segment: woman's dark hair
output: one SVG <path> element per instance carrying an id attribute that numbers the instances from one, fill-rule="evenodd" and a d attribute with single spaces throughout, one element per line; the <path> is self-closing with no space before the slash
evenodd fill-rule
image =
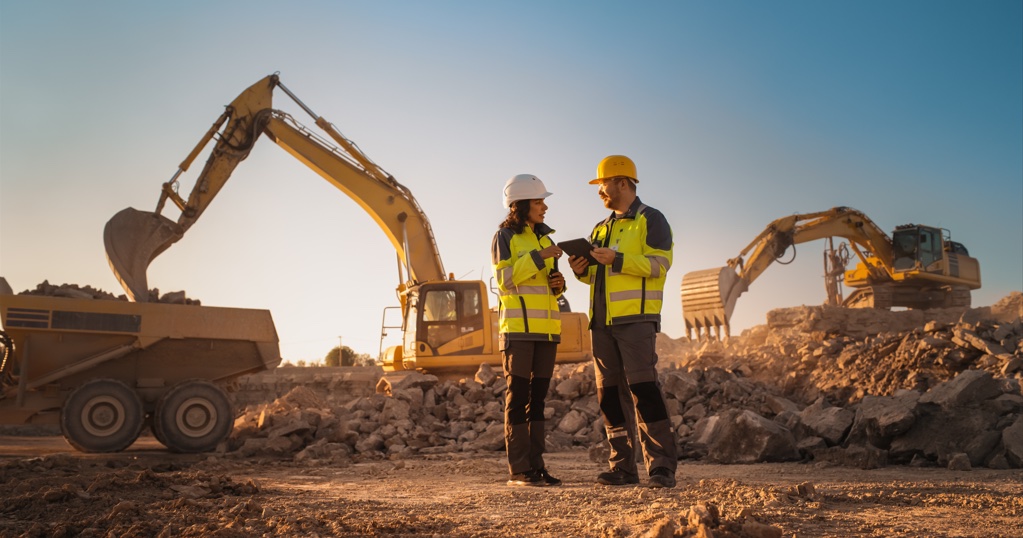
<path id="1" fill-rule="evenodd" d="M 516 200 L 511 206 L 508 214 L 504 220 L 498 228 L 511 228 L 517 234 L 522 232 L 527 223 L 531 200 Z"/>

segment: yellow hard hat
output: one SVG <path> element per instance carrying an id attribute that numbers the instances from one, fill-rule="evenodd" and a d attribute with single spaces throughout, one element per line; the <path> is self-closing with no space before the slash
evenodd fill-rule
<path id="1" fill-rule="evenodd" d="M 604 158 L 599 164 L 597 170 L 597 178 L 589 181 L 589 184 L 598 184 L 602 181 L 609 178 L 622 176 L 627 177 L 638 183 L 636 167 L 633 161 L 626 156 L 620 155 L 611 155 Z"/>

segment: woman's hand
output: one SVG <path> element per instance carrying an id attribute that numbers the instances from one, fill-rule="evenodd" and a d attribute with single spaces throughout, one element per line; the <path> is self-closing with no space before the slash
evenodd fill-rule
<path id="1" fill-rule="evenodd" d="M 564 290 L 565 286 L 565 278 L 561 272 L 551 272 L 549 276 L 549 284 L 550 288 L 555 295 L 561 294 Z"/>
<path id="2" fill-rule="evenodd" d="M 553 244 L 539 251 L 542 259 L 554 258 L 556 259 L 561 257 L 563 253 L 563 250 L 555 244 Z"/>

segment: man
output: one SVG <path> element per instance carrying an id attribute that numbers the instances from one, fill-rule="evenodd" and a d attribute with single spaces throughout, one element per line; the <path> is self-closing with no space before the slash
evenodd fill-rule
<path id="1" fill-rule="evenodd" d="M 599 264 L 591 265 L 583 256 L 571 256 L 569 262 L 578 280 L 591 286 L 590 325 L 598 388 L 598 398 L 610 446 L 609 471 L 598 474 L 597 482 L 614 486 L 640 483 L 624 407 L 633 403 L 621 401 L 619 386 L 625 384 L 634 398 L 639 426 L 639 436 L 651 487 L 674 487 L 677 464 L 677 448 L 663 396 L 657 379 L 655 346 L 666 274 L 671 265 L 673 242 L 671 229 L 661 212 L 642 203 L 635 192 L 638 181 L 635 164 L 627 156 L 613 155 L 601 160 L 596 178 L 588 183 L 600 185 L 598 192 L 606 208 L 613 210 L 610 216 L 595 226 L 589 238 L 594 247 L 591 253 Z"/>

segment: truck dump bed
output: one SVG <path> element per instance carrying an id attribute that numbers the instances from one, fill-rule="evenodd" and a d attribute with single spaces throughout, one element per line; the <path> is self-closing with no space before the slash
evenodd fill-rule
<path id="1" fill-rule="evenodd" d="M 0 279 L 0 320 L 7 344 L 0 379 L 0 422 L 11 424 L 32 423 L 57 423 L 66 400 L 79 388 L 97 379 L 128 389 L 138 397 L 144 414 L 153 417 L 165 396 L 180 384 L 198 382 L 211 387 L 203 390 L 211 394 L 239 376 L 275 368 L 281 361 L 276 330 L 269 311 L 262 310 L 25 295 L 14 295 L 4 280 Z M 188 417 L 177 417 L 179 427 L 187 427 Z M 199 414 L 211 411 L 200 406 Z"/>

